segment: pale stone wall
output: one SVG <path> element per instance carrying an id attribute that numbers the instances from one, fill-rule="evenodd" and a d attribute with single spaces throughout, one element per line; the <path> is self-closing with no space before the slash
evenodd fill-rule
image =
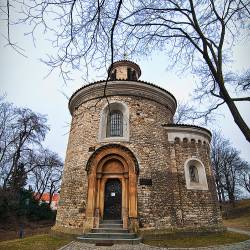
<path id="1" fill-rule="evenodd" d="M 143 178 L 152 179 L 152 186 L 139 185 L 139 180 L 137 185 L 138 197 L 138 207 L 139 223 L 142 228 L 174 228 L 219 226 L 221 222 L 221 218 L 219 213 L 214 182 L 210 167 L 209 148 L 208 144 L 204 144 L 197 141 L 182 141 L 168 140 L 168 129 L 163 125 L 171 123 L 173 115 L 171 110 L 162 104 L 146 98 L 133 96 L 114 96 L 109 98 L 110 102 L 119 101 L 124 103 L 128 106 L 129 114 L 129 141 L 112 141 L 112 143 L 119 143 L 130 149 L 134 154 L 139 164 L 139 175 L 138 179 Z M 88 185 L 87 178 L 87 173 L 85 169 L 87 162 L 93 152 L 88 152 L 91 147 L 96 149 L 104 145 L 108 144 L 108 142 L 100 142 L 99 137 L 100 115 L 103 108 L 108 102 L 104 99 L 97 102 L 97 98 L 81 103 L 73 112 L 71 128 L 69 138 L 57 217 L 55 229 L 61 230 L 63 228 L 83 230 L 85 218 Z M 208 185 L 208 190 L 187 190 L 185 180 L 184 165 L 186 160 L 195 157 L 201 161 L 205 167 Z M 199 133 L 198 138 L 203 137 Z M 205 141 L 209 140 L 204 137 Z"/>
<path id="2" fill-rule="evenodd" d="M 68 145 L 66 157 L 64 173 L 61 190 L 56 226 L 62 226 L 70 228 L 81 228 L 84 222 L 87 196 L 87 175 L 85 168 L 88 160 L 92 153 L 88 151 L 91 146 L 97 148 L 108 143 L 98 142 L 100 117 L 100 112 L 106 104 L 106 100 L 102 99 L 94 109 L 93 107 L 98 100 L 93 100 L 82 104 L 74 111 Z M 151 177 L 151 164 L 158 159 L 160 155 L 165 155 L 167 151 L 165 146 L 166 142 L 164 138 L 164 129 L 161 124 L 172 122 L 172 114 L 167 108 L 153 101 L 136 97 L 112 97 L 109 101 L 121 101 L 126 103 L 129 108 L 130 132 L 130 138 L 129 142 L 112 141 L 112 143 L 120 143 L 130 149 L 135 155 L 138 161 L 140 168 L 140 176 Z M 138 198 L 139 211 L 143 203 L 140 200 L 141 187 L 138 187 Z M 159 168 L 163 169 L 165 165 L 163 159 L 157 164 Z"/>
<path id="3" fill-rule="evenodd" d="M 204 144 L 197 141 L 177 141 L 169 144 L 169 156 L 168 163 L 171 167 L 172 171 L 173 203 L 173 209 L 175 212 L 175 224 L 180 227 L 216 227 L 220 228 L 222 225 L 222 221 L 217 201 L 214 178 L 211 170 L 210 153 L 210 149 L 208 144 Z M 184 168 L 186 160 L 191 158 L 195 158 L 201 161 L 205 168 L 208 187 L 208 190 L 188 190 L 186 184 Z"/>

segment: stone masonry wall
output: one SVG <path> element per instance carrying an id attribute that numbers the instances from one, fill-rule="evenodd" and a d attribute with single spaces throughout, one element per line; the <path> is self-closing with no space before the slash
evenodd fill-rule
<path id="1" fill-rule="evenodd" d="M 138 97 L 126 96 L 109 97 L 110 101 L 120 101 L 126 103 L 129 109 L 130 133 L 130 138 L 129 142 L 112 141 L 112 143 L 119 143 L 129 148 L 134 154 L 139 164 L 139 172 L 137 189 L 138 195 L 138 209 L 139 223 L 142 228 L 172 228 L 195 227 L 214 225 L 217 226 L 221 221 L 218 208 L 216 204 L 216 194 L 214 182 L 210 168 L 209 151 L 208 145 L 188 142 L 183 142 L 169 143 L 167 139 L 168 138 L 167 131 L 162 125 L 172 122 L 173 115 L 168 108 L 154 101 Z M 98 102 L 95 99 L 82 104 L 75 110 L 73 115 L 67 151 L 59 205 L 55 229 L 60 228 L 75 229 L 81 231 L 84 226 L 87 196 L 88 183 L 87 173 L 85 169 L 88 160 L 93 152 L 88 151 L 91 147 L 96 149 L 109 143 L 102 143 L 98 142 L 98 138 L 100 118 L 101 111 L 106 104 L 105 98 Z M 209 191 L 203 191 L 187 190 L 185 186 L 184 165 L 185 161 L 194 156 L 202 161 L 206 169 Z M 146 178 L 152 179 L 152 186 L 139 185 L 139 179 Z"/>
<path id="2" fill-rule="evenodd" d="M 63 227 L 66 228 L 75 228 L 82 229 L 85 216 L 88 183 L 87 180 L 87 174 L 85 170 L 86 164 L 92 153 L 88 151 L 91 146 L 97 148 L 109 143 L 99 143 L 98 138 L 100 118 L 101 111 L 106 104 L 106 100 L 104 99 L 97 103 L 97 100 L 92 100 L 82 104 L 74 111 L 68 145 L 66 157 L 64 173 L 61 190 L 56 224 L 55 228 Z M 126 103 L 129 109 L 130 131 L 130 142 L 111 142 L 113 143 L 120 143 L 130 149 L 135 155 L 138 161 L 140 168 L 140 174 L 139 178 L 156 178 L 155 175 L 160 171 L 166 180 L 168 174 L 165 170 L 166 141 L 164 135 L 165 132 L 161 124 L 172 122 L 172 114 L 166 107 L 151 100 L 145 99 L 138 97 L 130 97 L 122 96 L 120 97 L 112 97 L 109 101 L 121 101 Z M 156 220 L 152 214 L 154 207 L 154 192 L 162 193 L 162 197 L 166 196 L 165 191 L 146 189 L 138 185 L 138 210 L 141 218 L 151 216 L 147 223 L 152 223 Z M 169 217 L 165 212 L 162 212 L 162 218 Z"/>
<path id="3" fill-rule="evenodd" d="M 170 155 L 169 164 L 172 165 L 174 188 L 174 206 L 176 210 L 176 219 L 175 223 L 177 227 L 222 227 L 222 221 L 218 205 L 214 179 L 211 169 L 210 154 L 210 149 L 208 144 L 195 141 L 177 141 L 174 143 L 169 144 Z M 191 158 L 198 158 L 204 165 L 206 173 L 208 185 L 208 190 L 187 190 L 184 171 L 184 163 Z"/>

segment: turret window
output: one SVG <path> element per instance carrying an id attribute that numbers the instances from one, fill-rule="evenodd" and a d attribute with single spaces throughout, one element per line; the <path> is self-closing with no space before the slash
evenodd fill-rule
<path id="1" fill-rule="evenodd" d="M 110 80 L 116 80 L 116 76 L 117 70 L 116 69 L 111 73 L 110 78 Z"/>
<path id="2" fill-rule="evenodd" d="M 127 68 L 127 80 L 131 80 L 136 81 L 137 80 L 136 71 L 130 68 Z"/>
<path id="3" fill-rule="evenodd" d="M 107 123 L 107 137 L 117 137 L 115 136 L 122 137 L 123 135 L 123 113 L 118 110 L 114 110 L 109 113 Z"/>
<path id="4" fill-rule="evenodd" d="M 132 80 L 132 72 L 131 68 L 127 68 L 127 78 L 128 80 Z"/>

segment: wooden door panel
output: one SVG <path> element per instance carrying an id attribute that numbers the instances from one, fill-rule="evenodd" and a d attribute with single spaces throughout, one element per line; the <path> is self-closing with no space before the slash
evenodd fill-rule
<path id="1" fill-rule="evenodd" d="M 106 183 L 105 187 L 104 206 L 104 219 L 121 219 L 121 212 L 122 196 L 122 192 L 121 183 L 119 179 L 109 179 Z"/>

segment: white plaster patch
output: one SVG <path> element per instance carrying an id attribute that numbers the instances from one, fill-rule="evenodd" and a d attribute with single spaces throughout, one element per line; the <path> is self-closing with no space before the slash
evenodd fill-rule
<path id="1" fill-rule="evenodd" d="M 170 142 L 174 142 L 175 140 L 175 138 L 179 138 L 181 141 L 185 138 L 189 141 L 191 141 L 193 139 L 197 142 L 200 140 L 203 144 L 205 140 L 206 144 L 210 144 L 211 139 L 211 135 L 207 132 L 198 128 L 194 127 L 179 127 L 173 126 L 175 127 L 168 127 L 166 128 L 168 132 L 168 141 Z"/>

